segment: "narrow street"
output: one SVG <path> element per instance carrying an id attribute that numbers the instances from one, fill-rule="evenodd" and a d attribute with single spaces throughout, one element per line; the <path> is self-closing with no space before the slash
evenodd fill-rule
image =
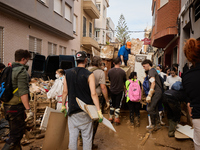
<path id="1" fill-rule="evenodd" d="M 193 150 L 194 148 L 193 141 L 189 139 L 185 140 L 178 140 L 174 138 L 169 138 L 168 135 L 168 128 L 164 126 L 162 126 L 162 128 L 156 132 L 151 133 L 150 136 L 143 147 L 140 144 L 143 138 L 148 131 L 147 129 L 146 131 L 147 121 L 147 115 L 146 111 L 142 110 L 141 109 L 141 114 L 140 127 L 132 127 L 131 128 L 128 114 L 128 110 L 121 113 L 121 125 L 116 126 L 115 124 L 114 126 L 117 132 L 115 133 L 106 127 L 102 124 L 99 125 L 95 139 L 95 144 L 98 144 L 98 150 L 151 150 L 169 150 L 173 149 L 168 147 L 156 146 L 155 143 L 156 143 L 173 147 L 178 149 L 185 150 Z M 22 147 L 23 150 L 30 150 L 32 146 L 32 150 L 39 150 L 39 147 L 41 147 L 44 139 L 38 139 L 40 140 L 35 140 L 33 143 L 26 146 Z M 1 149 L 4 144 L 5 143 L 0 143 L 0 147 Z M 82 147 L 79 146 L 78 150 L 82 150 Z M 108 118 L 108 114 L 104 114 L 105 117 Z M 166 122 L 166 118 L 162 119 Z"/>

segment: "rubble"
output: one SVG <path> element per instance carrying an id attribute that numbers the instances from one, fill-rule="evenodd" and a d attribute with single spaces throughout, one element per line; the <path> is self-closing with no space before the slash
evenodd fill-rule
<path id="1" fill-rule="evenodd" d="M 114 47 L 109 45 L 105 45 L 107 46 L 104 46 L 101 48 L 100 57 L 106 59 L 113 59 L 114 51 Z"/>

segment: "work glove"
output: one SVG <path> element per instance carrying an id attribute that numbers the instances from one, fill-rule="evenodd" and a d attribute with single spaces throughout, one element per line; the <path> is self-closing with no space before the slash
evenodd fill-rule
<path id="1" fill-rule="evenodd" d="M 151 102 L 151 98 L 153 95 L 155 91 L 154 89 L 150 89 L 148 95 L 146 99 L 146 102 L 149 103 Z"/>
<path id="2" fill-rule="evenodd" d="M 125 64 L 123 61 L 121 65 L 122 67 L 126 65 Z"/>
<path id="3" fill-rule="evenodd" d="M 26 122 L 33 119 L 33 111 L 32 113 L 31 109 L 27 109 L 25 110 L 26 116 L 25 122 Z"/>
<path id="4" fill-rule="evenodd" d="M 65 117 L 67 116 L 67 110 L 65 106 L 66 105 L 62 105 L 61 112 L 64 113 Z"/>
<path id="5" fill-rule="evenodd" d="M 149 103 L 151 103 L 151 97 L 149 96 L 146 97 L 146 102 Z"/>
<path id="6" fill-rule="evenodd" d="M 99 122 L 100 124 L 103 120 L 103 116 L 101 110 L 98 111 Z"/>
<path id="7" fill-rule="evenodd" d="M 109 110 L 110 104 L 109 100 L 107 103 L 106 101 L 106 105 L 107 105 L 105 109 L 107 110 L 108 108 Z"/>
<path id="8" fill-rule="evenodd" d="M 164 84 L 166 86 L 170 86 L 170 84 L 169 83 L 165 81 Z"/>

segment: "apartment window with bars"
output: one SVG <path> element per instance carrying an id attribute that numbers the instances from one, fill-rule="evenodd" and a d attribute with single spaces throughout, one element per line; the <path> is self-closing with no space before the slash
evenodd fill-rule
<path id="1" fill-rule="evenodd" d="M 60 46 L 59 49 L 59 54 L 62 55 L 67 55 L 66 47 Z"/>
<path id="2" fill-rule="evenodd" d="M 83 17 L 83 37 L 86 37 L 86 19 L 87 18 Z"/>
<path id="3" fill-rule="evenodd" d="M 3 60 L 3 27 L 0 27 L 0 61 L 2 64 Z"/>
<path id="4" fill-rule="evenodd" d="M 92 23 L 90 21 L 89 32 L 89 37 L 92 37 Z"/>
<path id="5" fill-rule="evenodd" d="M 49 42 L 48 43 L 48 55 L 56 55 L 57 44 L 56 44 Z"/>
<path id="6" fill-rule="evenodd" d="M 36 53 L 37 53 L 41 54 L 42 40 L 32 36 L 29 36 L 29 51 Z"/>

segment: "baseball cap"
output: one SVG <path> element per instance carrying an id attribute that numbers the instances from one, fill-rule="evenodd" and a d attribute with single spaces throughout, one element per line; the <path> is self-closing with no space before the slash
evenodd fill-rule
<path id="1" fill-rule="evenodd" d="M 127 48 L 130 49 L 131 49 L 131 42 L 128 41 L 126 44 Z"/>
<path id="2" fill-rule="evenodd" d="M 82 51 L 78 51 L 80 52 L 77 52 L 75 56 L 76 56 L 76 60 L 86 60 L 84 59 L 88 57 L 87 56 L 86 52 Z"/>

